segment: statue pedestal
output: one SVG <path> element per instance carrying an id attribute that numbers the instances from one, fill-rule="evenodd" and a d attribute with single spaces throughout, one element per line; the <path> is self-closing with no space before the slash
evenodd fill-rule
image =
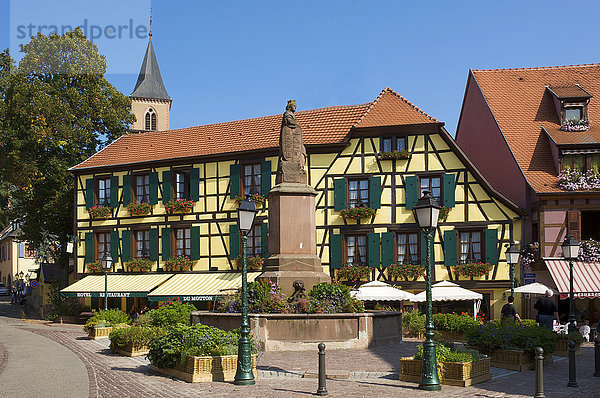
<path id="1" fill-rule="evenodd" d="M 294 292 L 293 284 L 294 280 L 302 280 L 307 291 L 311 290 L 314 285 L 321 282 L 331 282 L 330 277 L 322 271 L 320 258 L 316 254 L 316 232 L 315 199 L 317 192 L 311 187 L 306 184 L 298 183 L 282 183 L 273 187 L 268 196 L 269 204 L 269 233 L 268 242 L 270 257 L 265 260 L 264 271 L 259 278 L 271 280 L 277 282 L 283 292 L 290 295 Z"/>

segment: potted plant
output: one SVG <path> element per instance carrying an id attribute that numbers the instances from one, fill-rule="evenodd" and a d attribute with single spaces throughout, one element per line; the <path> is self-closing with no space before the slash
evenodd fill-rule
<path id="1" fill-rule="evenodd" d="M 122 355 L 133 357 L 147 355 L 149 351 L 149 344 L 156 338 L 165 334 L 164 330 L 158 327 L 138 326 L 134 326 L 127 328 L 120 328 L 112 330 L 109 335 L 109 339 L 111 340 L 110 346 L 111 350 Z"/>
<path id="2" fill-rule="evenodd" d="M 394 151 L 385 151 L 380 153 L 380 157 L 383 159 L 409 159 L 411 155 L 411 153 L 407 150 L 402 150 L 398 151 L 396 150 Z"/>
<path id="3" fill-rule="evenodd" d="M 417 263 L 396 264 L 394 263 L 387 267 L 388 278 L 395 280 L 402 278 L 407 281 L 411 280 L 415 281 L 419 278 L 425 276 L 425 266 L 421 264 Z"/>
<path id="4" fill-rule="evenodd" d="M 439 221 L 446 222 L 450 212 L 451 208 L 443 206 L 441 206 L 439 211 L 438 220 Z"/>
<path id="5" fill-rule="evenodd" d="M 412 311 L 404 312 L 402 315 L 402 323 L 403 335 L 411 337 L 415 337 L 419 339 L 423 339 L 424 337 L 426 316 L 418 311 L 414 310 Z"/>
<path id="6" fill-rule="evenodd" d="M 166 271 L 172 272 L 175 271 L 190 271 L 194 263 L 189 257 L 185 256 L 174 257 L 166 260 L 164 266 Z"/>
<path id="7" fill-rule="evenodd" d="M 471 278 L 484 276 L 487 277 L 492 268 L 491 264 L 480 262 L 475 263 L 471 263 L 457 264 L 455 267 L 455 271 L 458 276 L 469 277 Z"/>
<path id="8" fill-rule="evenodd" d="M 102 267 L 101 262 L 102 261 L 98 260 L 93 262 L 85 264 L 85 268 L 91 273 L 99 273 L 104 271 Z"/>
<path id="9" fill-rule="evenodd" d="M 255 256 L 247 256 L 247 270 L 262 270 L 263 265 L 264 261 L 263 257 L 257 255 Z M 237 270 L 241 270 L 243 266 L 243 256 L 241 255 L 235 259 L 235 266 Z"/>
<path id="10" fill-rule="evenodd" d="M 90 218 L 95 219 L 106 219 L 111 217 L 112 215 L 112 211 L 110 207 L 97 205 L 87 210 L 90 216 Z"/>
<path id="11" fill-rule="evenodd" d="M 358 221 L 361 219 L 374 217 L 376 214 L 376 209 L 365 207 L 356 207 L 354 208 L 344 209 L 340 211 L 340 215 L 345 221 L 352 220 Z"/>
<path id="12" fill-rule="evenodd" d="M 154 261 L 148 259 L 140 258 L 135 258 L 131 260 L 124 263 L 124 267 L 130 272 L 147 272 L 151 270 L 154 263 Z"/>
<path id="13" fill-rule="evenodd" d="M 465 341 L 465 333 L 475 326 L 483 324 L 483 318 L 479 317 L 476 319 L 470 314 L 464 312 L 460 314 L 454 313 L 441 313 L 433 314 L 433 319 L 432 319 L 436 332 L 436 337 L 452 341 Z"/>
<path id="14" fill-rule="evenodd" d="M 255 194 L 250 195 L 250 199 L 254 201 L 257 207 L 261 207 L 265 205 L 267 200 L 266 196 L 257 193 Z M 236 204 L 240 205 L 245 198 L 245 196 L 235 196 L 234 200 Z"/>
<path id="15" fill-rule="evenodd" d="M 186 199 L 181 198 L 177 199 L 171 200 L 165 204 L 165 211 L 169 214 L 182 214 L 191 213 L 193 206 L 193 201 Z"/>
<path id="16" fill-rule="evenodd" d="M 581 345 L 584 341 L 583 337 L 580 333 L 576 332 L 572 332 L 568 334 L 558 334 L 557 336 L 558 338 L 556 342 L 556 350 L 554 351 L 554 355 L 561 356 L 568 356 L 569 350 L 569 342 L 574 340 L 575 344 L 575 354 L 580 356 L 581 352 Z"/>
<path id="17" fill-rule="evenodd" d="M 126 208 L 131 216 L 144 216 L 150 214 L 152 207 L 149 203 L 130 203 L 130 204 L 126 206 Z"/>
<path id="18" fill-rule="evenodd" d="M 128 315 L 116 309 L 110 309 L 106 311 L 99 311 L 87 320 L 83 328 L 88 334 L 88 338 L 92 340 L 107 338 L 112 330 L 117 327 L 125 327 L 131 323 L 131 321 Z"/>

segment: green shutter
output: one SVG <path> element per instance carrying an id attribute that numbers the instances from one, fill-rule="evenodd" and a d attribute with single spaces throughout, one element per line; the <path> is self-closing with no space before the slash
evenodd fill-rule
<path id="1" fill-rule="evenodd" d="M 235 260 L 240 254 L 240 237 L 239 228 L 237 224 L 232 224 L 229 229 L 230 251 L 230 259 Z"/>
<path id="2" fill-rule="evenodd" d="M 343 262 L 343 246 L 342 235 L 338 234 L 332 234 L 330 237 L 330 265 L 331 269 L 337 269 L 342 268 Z"/>
<path id="3" fill-rule="evenodd" d="M 151 205 L 154 205 L 158 203 L 158 173 L 156 172 L 151 172 L 149 175 L 150 190 L 149 193 L 149 200 Z"/>
<path id="4" fill-rule="evenodd" d="M 422 231 L 420 231 L 420 247 L 421 251 L 420 256 L 422 265 L 426 265 L 426 244 L 425 233 Z M 434 248 L 435 234 L 432 234 L 431 245 L 430 243 L 432 265 L 433 264 L 435 260 L 434 255 Z"/>
<path id="5" fill-rule="evenodd" d="M 485 229 L 485 261 L 493 266 L 498 264 L 498 229 Z"/>
<path id="6" fill-rule="evenodd" d="M 149 231 L 149 259 L 153 261 L 158 261 L 159 257 L 158 255 L 159 251 L 159 233 L 158 228 L 151 228 Z"/>
<path id="7" fill-rule="evenodd" d="M 190 171 L 190 196 L 191 200 L 195 202 L 199 200 L 199 181 L 200 183 L 199 174 L 199 168 L 192 168 Z"/>
<path id="8" fill-rule="evenodd" d="M 271 188 L 271 161 L 264 161 L 262 162 L 261 163 L 261 194 L 265 196 L 270 192 Z"/>
<path id="9" fill-rule="evenodd" d="M 373 176 L 369 178 L 369 207 L 373 209 L 379 209 L 381 206 L 381 176 Z"/>
<path id="10" fill-rule="evenodd" d="M 263 258 L 265 259 L 269 257 L 268 244 L 268 223 L 262 223 L 261 226 L 261 253 Z"/>
<path id="11" fill-rule="evenodd" d="M 123 205 L 125 206 L 130 204 L 131 202 L 131 175 L 128 174 L 123 176 Z"/>
<path id="12" fill-rule="evenodd" d="M 455 206 L 455 174 L 444 174 L 443 179 L 443 206 L 450 208 Z"/>
<path id="13" fill-rule="evenodd" d="M 131 231 L 129 230 L 123 230 L 121 235 L 122 243 L 121 258 L 123 263 L 131 260 Z"/>
<path id="14" fill-rule="evenodd" d="M 110 254 L 112 258 L 114 263 L 118 263 L 119 243 L 119 233 L 117 229 L 111 231 L 111 254 Z"/>
<path id="15" fill-rule="evenodd" d="M 171 258 L 171 228 L 163 228 L 162 231 L 162 237 L 161 235 L 162 243 L 162 260 L 165 261 Z"/>
<path id="16" fill-rule="evenodd" d="M 199 260 L 200 256 L 200 227 L 198 226 L 192 226 L 190 232 L 191 241 L 190 254 L 190 259 L 193 260 Z"/>
<path id="17" fill-rule="evenodd" d="M 94 261 L 94 236 L 93 232 L 89 232 L 85 233 L 85 259 L 84 261 L 86 264 Z"/>
<path id="18" fill-rule="evenodd" d="M 240 196 L 240 164 L 231 164 L 230 167 L 230 198 L 234 200 L 236 196 Z"/>
<path id="19" fill-rule="evenodd" d="M 456 241 L 457 235 L 456 230 L 449 230 L 444 232 L 444 265 L 449 267 L 457 265 L 457 246 Z"/>
<path id="20" fill-rule="evenodd" d="M 391 265 L 394 261 L 394 232 L 387 232 L 382 234 L 382 240 L 381 244 L 382 248 L 382 266 L 387 267 Z"/>
<path id="21" fill-rule="evenodd" d="M 380 234 L 376 233 L 368 233 L 368 265 L 373 268 L 380 268 L 381 240 Z"/>
<path id="22" fill-rule="evenodd" d="M 90 209 L 90 208 L 94 207 L 94 179 L 92 178 L 88 178 L 90 179 L 86 179 L 85 186 L 86 186 L 85 191 L 85 199 L 86 209 Z"/>
<path id="23" fill-rule="evenodd" d="M 119 180 L 118 176 L 111 176 L 110 195 L 110 207 L 114 208 L 118 207 L 119 203 Z"/>
<path id="24" fill-rule="evenodd" d="M 163 171 L 162 174 L 162 203 L 168 203 L 171 199 L 171 172 L 169 171 Z"/>
<path id="25" fill-rule="evenodd" d="M 346 208 L 346 180 L 343 178 L 339 179 L 334 179 L 334 211 L 338 211 L 342 210 Z"/>
<path id="26" fill-rule="evenodd" d="M 405 185 L 406 205 L 406 209 L 412 209 L 415 207 L 418 198 L 417 193 L 417 176 L 409 176 L 405 178 Z"/>

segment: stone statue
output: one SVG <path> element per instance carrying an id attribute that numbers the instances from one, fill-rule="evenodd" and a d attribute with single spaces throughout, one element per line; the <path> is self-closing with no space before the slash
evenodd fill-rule
<path id="1" fill-rule="evenodd" d="M 306 291 L 304 286 L 304 282 L 301 280 L 296 280 L 293 282 L 294 292 L 288 299 L 288 302 L 292 302 L 296 301 L 300 299 L 306 299 Z"/>
<path id="2" fill-rule="evenodd" d="M 279 145 L 280 150 L 279 155 L 278 169 L 276 179 L 276 185 L 283 182 L 294 183 L 302 183 L 306 184 L 307 180 L 306 173 L 304 169 L 306 154 L 306 150 L 303 144 L 302 133 L 302 129 L 295 116 L 296 104 L 295 100 L 289 100 L 282 118 Z"/>

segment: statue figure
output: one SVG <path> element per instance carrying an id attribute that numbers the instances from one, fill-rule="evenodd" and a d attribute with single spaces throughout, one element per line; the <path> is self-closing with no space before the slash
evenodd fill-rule
<path id="1" fill-rule="evenodd" d="M 293 286 L 295 290 L 293 294 L 288 298 L 288 302 L 292 302 L 296 301 L 300 299 L 306 299 L 306 291 L 304 286 L 304 282 L 301 280 L 296 280 L 293 282 Z"/>
<path id="2" fill-rule="evenodd" d="M 280 151 L 279 155 L 278 170 L 276 178 L 276 185 L 283 182 L 298 183 L 306 183 L 306 173 L 304 168 L 306 157 L 306 150 L 303 144 L 302 133 L 302 128 L 295 118 L 296 104 L 295 100 L 289 100 L 287 104 L 285 113 L 283 113 L 279 144 Z"/>

